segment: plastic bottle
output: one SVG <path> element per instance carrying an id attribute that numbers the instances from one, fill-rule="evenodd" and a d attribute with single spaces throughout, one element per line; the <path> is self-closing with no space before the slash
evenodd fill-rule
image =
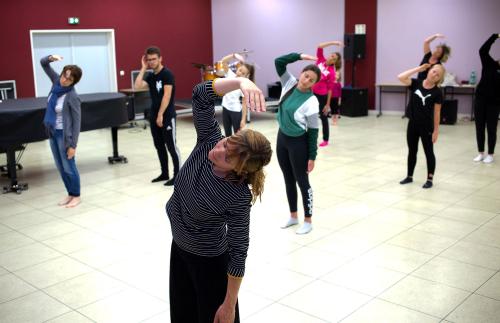
<path id="1" fill-rule="evenodd" d="M 474 71 L 472 71 L 470 75 L 469 82 L 470 85 L 475 85 L 476 83 L 476 72 Z"/>

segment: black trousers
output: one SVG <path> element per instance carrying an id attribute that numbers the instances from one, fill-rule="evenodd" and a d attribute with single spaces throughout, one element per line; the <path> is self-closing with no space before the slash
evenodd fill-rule
<path id="1" fill-rule="evenodd" d="M 315 95 L 319 102 L 319 116 L 322 124 L 322 128 L 323 140 L 328 142 L 329 138 L 329 131 L 328 112 L 327 115 L 323 114 L 323 111 L 322 111 L 325 106 L 327 102 L 327 95 L 321 95 L 315 94 Z"/>
<path id="2" fill-rule="evenodd" d="M 156 120 L 157 114 L 153 113 L 150 116 L 150 127 L 153 140 L 161 167 L 161 173 L 169 176 L 168 160 L 167 149 L 171 156 L 174 168 L 173 176 L 175 177 L 179 171 L 180 163 L 180 153 L 176 143 L 176 119 L 174 118 L 169 120 L 163 119 L 163 127 L 157 127 Z"/>
<path id="3" fill-rule="evenodd" d="M 483 153 L 485 150 L 485 130 L 487 130 L 488 140 L 488 154 L 494 154 L 496 144 L 497 136 L 497 129 L 500 106 L 490 103 L 486 100 L 477 96 L 475 100 L 474 110 L 475 116 L 476 136 L 478 151 Z"/>
<path id="4" fill-rule="evenodd" d="M 171 252 L 169 288 L 170 290 L 170 313 L 171 323 L 213 323 L 215 314 L 220 306 L 224 301 L 227 289 L 227 267 L 229 259 L 228 252 L 218 257 L 203 257 L 192 254 L 183 250 L 172 240 Z M 240 323 L 238 303 L 236 303 L 236 310 L 235 323 Z"/>
<path id="5" fill-rule="evenodd" d="M 236 133 L 240 130 L 240 125 L 242 118 L 242 112 L 237 112 L 231 111 L 223 107 L 223 125 L 225 133 L 225 136 L 228 137 L 232 135 L 232 131 L 233 129 L 235 134 Z"/>
<path id="6" fill-rule="evenodd" d="M 308 143 L 306 134 L 299 137 L 291 137 L 286 135 L 279 130 L 277 138 L 277 148 L 276 150 L 278 161 L 284 177 L 286 187 L 286 191 L 290 212 L 297 212 L 297 189 L 296 185 L 298 184 L 301 192 L 305 217 L 312 217 L 313 194 L 311 186 L 309 182 L 307 171 L 308 161 Z"/>
<path id="7" fill-rule="evenodd" d="M 419 139 L 421 139 L 425 154 L 427 163 L 427 173 L 434 175 L 435 170 L 436 166 L 436 159 L 434 154 L 433 149 L 432 137 L 433 129 L 419 124 L 417 124 L 410 120 L 408 124 L 407 131 L 407 142 L 409 151 L 408 156 L 408 164 L 407 175 L 412 178 L 417 160 L 418 145 Z"/>
<path id="8" fill-rule="evenodd" d="M 333 115 L 337 114 L 338 116 L 339 112 L 339 106 L 340 108 L 339 102 L 339 98 L 337 97 L 332 97 L 331 102 L 331 110 Z"/>

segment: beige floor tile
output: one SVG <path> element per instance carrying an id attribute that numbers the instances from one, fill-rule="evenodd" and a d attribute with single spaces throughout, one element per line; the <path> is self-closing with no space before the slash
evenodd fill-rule
<path id="1" fill-rule="evenodd" d="M 256 294 L 251 292 L 247 290 L 242 290 L 238 295 L 238 299 L 240 315 L 241 318 L 244 322 L 248 318 L 256 313 L 260 312 L 260 311 L 274 303 L 273 301 L 269 299 Z"/>
<path id="2" fill-rule="evenodd" d="M 471 208 L 480 210 L 493 213 L 500 213 L 500 199 L 495 199 L 487 197 L 478 196 L 472 195 L 474 196 L 467 197 L 463 199 L 457 203 L 458 206 L 462 206 L 467 208 Z"/>
<path id="3" fill-rule="evenodd" d="M 311 277 L 287 270 L 264 264 L 261 264 L 257 267 L 247 268 L 242 288 L 253 293 L 274 301 L 278 300 L 291 293 L 301 288 L 313 280 Z"/>
<path id="4" fill-rule="evenodd" d="M 458 239 L 462 238 L 469 234 L 478 228 L 478 225 L 438 217 L 432 217 L 415 226 L 414 229 L 440 235 L 451 238 Z"/>
<path id="5" fill-rule="evenodd" d="M 114 322 L 118 323 L 139 322 L 152 317 L 157 314 L 161 313 L 168 309 L 168 303 L 164 302 L 140 292 L 131 289 L 127 289 L 118 293 L 96 302 L 78 309 L 79 312 L 97 322 Z"/>
<path id="6" fill-rule="evenodd" d="M 488 269 L 448 259 L 440 257 L 436 257 L 415 271 L 410 275 L 441 283 L 449 286 L 463 289 L 472 292 L 487 281 L 494 275 L 495 271 Z"/>
<path id="7" fill-rule="evenodd" d="M 166 311 L 161 313 L 143 321 L 140 322 L 142 323 L 169 323 L 170 321 L 170 312 L 168 311 Z"/>
<path id="8" fill-rule="evenodd" d="M 500 301 L 473 294 L 467 299 L 447 317 L 447 319 L 457 323 L 474 323 L 478 322 L 485 323 L 497 323 L 500 316 Z"/>
<path id="9" fill-rule="evenodd" d="M 108 245 L 115 245 L 116 243 L 111 240 L 93 232 L 89 230 L 85 229 L 80 229 L 80 230 L 56 237 L 48 239 L 43 241 L 43 243 L 63 253 L 70 253 L 93 247 L 98 247 Z"/>
<path id="10" fill-rule="evenodd" d="M 73 308 L 79 308 L 117 293 L 126 288 L 124 284 L 101 273 L 95 272 L 90 272 L 68 280 L 67 280 L 44 289 L 45 292 L 67 306 Z"/>
<path id="11" fill-rule="evenodd" d="M 474 265 L 481 266 L 487 268 L 496 270 L 500 270 L 500 249 L 495 247 L 464 241 L 461 241 L 456 244 L 443 252 L 440 256 L 456 260 Z"/>
<path id="12" fill-rule="evenodd" d="M 19 230 L 20 229 L 33 225 L 49 222 L 58 219 L 55 217 L 40 211 L 36 210 L 31 210 L 26 212 L 20 213 L 7 217 L 1 218 L 0 221 L 3 224 L 13 229 Z"/>
<path id="13" fill-rule="evenodd" d="M 485 225 L 473 232 L 464 239 L 464 241 L 482 244 L 489 246 L 495 247 L 496 248 L 500 248 L 500 235 L 497 227 L 489 227 Z"/>
<path id="14" fill-rule="evenodd" d="M 406 274 L 383 268 L 374 266 L 368 266 L 364 263 L 354 261 L 335 270 L 321 278 L 321 280 L 327 281 L 346 288 L 372 296 L 376 296 L 393 285 L 402 278 L 406 276 Z"/>
<path id="15" fill-rule="evenodd" d="M 84 265 L 65 256 L 47 261 L 43 263 L 26 268 L 15 272 L 16 275 L 34 286 L 38 288 L 45 288 L 47 287 L 75 277 L 91 271 L 91 268 Z"/>
<path id="16" fill-rule="evenodd" d="M 10 300 L 35 292 L 36 290 L 35 288 L 19 278 L 12 274 L 7 274 L 0 276 L 0 304 Z"/>
<path id="17" fill-rule="evenodd" d="M 413 277 L 406 277 L 401 281 L 390 289 L 378 297 L 389 302 L 404 306 L 410 309 L 416 310 L 439 318 L 443 318 L 466 298 L 470 293 L 462 290 L 454 288 L 441 284 Z"/>
<path id="18" fill-rule="evenodd" d="M 498 273 L 490 279 L 475 292 L 480 295 L 484 296 L 496 299 L 496 300 L 500 301 L 500 273 L 496 272 Z"/>
<path id="19" fill-rule="evenodd" d="M 412 197 L 412 198 L 404 200 L 391 206 L 394 208 L 416 212 L 421 213 L 427 215 L 435 215 L 446 208 L 451 205 L 452 202 L 446 203 L 448 202 L 439 202 L 431 201 L 423 199 L 417 199 Z"/>
<path id="20" fill-rule="evenodd" d="M 91 323 L 95 322 L 86 317 L 76 311 L 72 311 L 72 312 L 67 313 L 47 321 L 45 322 L 48 323 L 69 323 L 67 322 L 76 323 Z"/>
<path id="21" fill-rule="evenodd" d="M 17 322 L 21 323 L 34 322 L 43 322 L 47 320 L 61 315 L 72 310 L 52 298 L 41 292 L 35 292 L 8 302 L 0 304 L 0 316 L 3 322 Z"/>
<path id="22" fill-rule="evenodd" d="M 309 247 L 320 250 L 330 252 L 336 254 L 342 255 L 348 257 L 354 258 L 360 255 L 377 246 L 379 243 L 372 240 L 349 235 L 337 232 L 322 239 L 314 242 L 309 245 Z"/>
<path id="23" fill-rule="evenodd" d="M 81 227 L 69 222 L 59 219 L 55 219 L 57 220 L 47 222 L 40 224 L 30 226 L 17 230 L 33 239 L 41 241 L 44 240 L 62 235 L 79 230 Z"/>
<path id="24" fill-rule="evenodd" d="M 413 229 L 403 232 L 387 242 L 390 244 L 422 252 L 435 255 L 440 253 L 447 248 L 448 248 L 457 242 L 457 240 L 452 238 L 447 237 Z"/>
<path id="25" fill-rule="evenodd" d="M 377 266 L 405 273 L 410 273 L 431 259 L 432 255 L 401 247 L 384 244 L 379 246 L 358 258 L 357 260 L 368 265 Z"/>
<path id="26" fill-rule="evenodd" d="M 13 250 L 2 253 L 0 253 L 0 265 L 6 269 L 10 271 L 14 271 L 50 260 L 62 256 L 61 253 L 44 245 L 40 243 L 35 243 L 23 247 L 17 248 Z"/>
<path id="27" fill-rule="evenodd" d="M 35 210 L 35 208 L 31 206 L 27 205 L 23 203 L 8 199 L 9 200 L 5 199 L 0 204 L 0 219 L 18 214 Z"/>
<path id="28" fill-rule="evenodd" d="M 299 310 L 291 309 L 293 308 L 276 303 L 270 306 L 265 308 L 261 311 L 245 319 L 245 322 L 250 323 L 275 322 L 300 323 L 323 323 L 327 322 L 318 318 L 307 314 Z"/>
<path id="29" fill-rule="evenodd" d="M 330 253 L 307 247 L 303 247 L 291 253 L 271 261 L 271 265 L 282 268 L 315 278 L 322 276 L 339 267 L 348 261 L 350 259 L 345 256 L 337 255 Z"/>
<path id="30" fill-rule="evenodd" d="M 374 299 L 357 311 L 349 316 L 341 322 L 350 323 L 383 322 L 424 323 L 436 323 L 441 322 L 441 319 L 398 305 L 385 301 L 377 299 Z"/>
<path id="31" fill-rule="evenodd" d="M 452 206 L 440 212 L 437 216 L 440 217 L 447 218 L 453 220 L 466 222 L 472 224 L 480 225 L 490 220 L 497 215 L 494 213 L 478 210 L 480 209 L 469 209 L 464 207 L 458 206 Z"/>
<path id="32" fill-rule="evenodd" d="M 24 235 L 14 231 L 10 231 L 0 235 L 0 253 L 31 244 L 35 242 L 34 240 Z"/>
<path id="33" fill-rule="evenodd" d="M 314 282 L 280 300 L 279 303 L 283 304 L 302 311 L 307 314 L 312 315 L 329 322 L 336 322 L 346 317 L 358 308 L 370 300 L 370 297 L 347 289 L 319 281 Z"/>
<path id="34" fill-rule="evenodd" d="M 408 228 L 420 223 L 429 218 L 430 216 L 419 213 L 406 210 L 403 210 L 395 208 L 385 208 L 370 216 L 381 221 L 391 223 Z"/>

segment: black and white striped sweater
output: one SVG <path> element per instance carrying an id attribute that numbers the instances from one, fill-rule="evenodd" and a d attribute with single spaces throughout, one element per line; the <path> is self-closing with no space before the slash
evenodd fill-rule
<path id="1" fill-rule="evenodd" d="M 166 211 L 171 223 L 173 239 L 179 247 L 188 252 L 201 256 L 214 257 L 228 251 L 230 256 L 230 261 L 228 267 L 228 274 L 237 277 L 243 277 L 245 268 L 245 263 L 249 242 L 249 225 L 251 201 L 252 197 L 248 186 L 245 182 L 241 183 L 216 176 L 213 171 L 213 164 L 208 158 L 208 153 L 223 137 L 218 123 L 215 119 L 214 100 L 218 97 L 213 88 L 213 81 L 199 83 L 193 90 L 193 115 L 197 136 L 197 142 L 192 152 L 180 170 L 176 177 L 174 192 L 166 206 Z"/>

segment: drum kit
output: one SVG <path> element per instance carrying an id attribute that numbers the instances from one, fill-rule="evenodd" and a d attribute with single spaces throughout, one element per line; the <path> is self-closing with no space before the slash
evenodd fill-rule
<path id="1" fill-rule="evenodd" d="M 220 77 L 224 77 L 230 67 L 234 72 L 235 72 L 241 63 L 245 62 L 245 61 L 248 56 L 248 54 L 254 51 L 244 49 L 243 51 L 235 53 L 235 59 L 238 61 L 228 64 L 222 61 L 216 61 L 213 65 L 198 63 L 192 63 L 192 66 L 200 70 L 202 82 L 203 81 L 213 80 Z"/>

